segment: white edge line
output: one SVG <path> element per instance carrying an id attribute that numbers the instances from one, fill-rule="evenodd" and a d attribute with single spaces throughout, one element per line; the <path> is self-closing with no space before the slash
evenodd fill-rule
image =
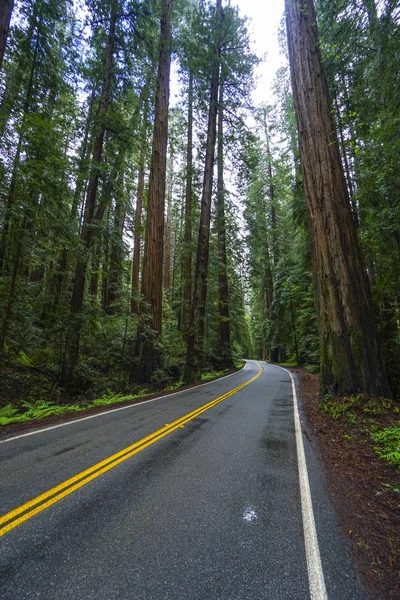
<path id="1" fill-rule="evenodd" d="M 298 465 L 300 490 L 302 515 L 306 554 L 310 596 L 311 600 L 327 600 L 328 598 L 324 578 L 314 516 L 309 480 L 306 462 L 298 408 L 298 403 L 295 382 L 292 374 L 286 369 L 282 367 L 277 367 L 287 372 L 290 378 L 292 390 L 294 410 L 294 416 Z"/>
<path id="2" fill-rule="evenodd" d="M 148 403 L 167 398 L 195 389 L 208 385 L 232 376 L 242 371 L 247 367 L 248 361 L 244 360 L 245 364 L 241 369 L 230 374 L 199 385 L 193 386 L 189 388 L 147 400 L 118 408 L 107 410 L 85 417 L 78 418 L 64 423 L 40 429 L 1 440 L 0 439 L 0 444 L 45 432 L 91 419 L 103 416 L 115 412 L 138 407 Z"/>

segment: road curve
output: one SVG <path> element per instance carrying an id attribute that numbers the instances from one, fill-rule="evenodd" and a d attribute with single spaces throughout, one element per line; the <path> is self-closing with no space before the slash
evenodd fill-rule
<path id="1" fill-rule="evenodd" d="M 293 392 L 289 373 L 263 362 L 248 361 L 243 371 L 201 387 L 89 419 L 0 443 L 1 473 L 1 514 L 8 516 L 0 528 L 5 533 L 0 539 L 0 598 L 21 600 L 25 598 L 62 599 L 208 600 L 277 599 L 347 600 L 364 598 L 349 560 L 347 543 L 341 536 L 311 432 L 307 432 L 300 410 L 299 438 L 303 440 L 324 584 L 326 596 L 313 583 L 304 524 L 304 497 L 300 492 L 298 459 L 299 439 L 296 444 Z M 6 524 L 15 522 L 12 530 L 5 530 Z"/>

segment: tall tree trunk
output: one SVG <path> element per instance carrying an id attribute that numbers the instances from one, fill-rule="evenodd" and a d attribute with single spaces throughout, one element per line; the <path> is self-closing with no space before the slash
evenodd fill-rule
<path id="1" fill-rule="evenodd" d="M 267 214 L 267 207 L 266 205 L 262 217 L 265 227 L 265 251 L 264 262 L 265 260 L 264 276 L 266 295 L 266 302 L 265 339 L 267 335 L 268 320 L 270 316 L 270 310 L 272 303 L 274 287 L 273 269 L 276 264 L 278 259 L 277 236 L 277 220 L 276 211 L 275 188 L 273 179 L 272 160 L 272 155 L 270 145 L 270 139 L 268 127 L 267 112 L 265 109 L 264 116 L 264 125 L 266 141 L 268 177 L 269 183 L 269 211 L 271 222 L 271 243 L 269 243 L 267 232 L 268 231 Z M 269 347 L 266 342 L 265 349 L 267 357 L 269 353 Z"/>
<path id="2" fill-rule="evenodd" d="M 109 280 L 108 295 L 108 300 L 107 313 L 112 314 L 117 312 L 117 308 L 115 304 L 121 296 L 122 276 L 123 239 L 123 230 L 125 218 L 125 208 L 123 204 L 122 190 L 117 190 L 115 201 L 115 205 L 112 230 L 111 234 L 110 257 L 108 275 Z"/>
<path id="3" fill-rule="evenodd" d="M 29 19 L 29 25 L 25 37 L 21 43 L 21 52 L 18 59 L 14 75 L 7 78 L 4 93 L 1 100 L 0 117 L 0 138 L 2 138 L 13 109 L 15 103 L 18 98 L 21 87 L 23 83 L 26 70 L 29 66 L 32 41 L 36 33 L 36 40 L 33 63 L 36 63 L 37 53 L 36 48 L 40 37 L 39 30 L 39 26 L 42 20 L 40 2 L 36 1 L 33 8 L 32 13 Z"/>
<path id="4" fill-rule="evenodd" d="M 74 222 L 78 213 L 78 208 L 85 188 L 87 173 L 90 144 L 89 135 L 92 122 L 94 105 L 96 92 L 96 84 L 94 84 L 89 102 L 87 115 L 85 124 L 84 135 L 79 155 L 79 160 L 74 195 L 71 207 L 70 216 L 72 222 Z M 54 284 L 54 290 L 53 294 L 54 300 L 54 308 L 62 304 L 64 296 L 69 284 L 68 279 L 69 279 L 67 270 L 68 266 L 68 248 L 64 247 L 59 258 L 57 271 Z"/>
<path id="5" fill-rule="evenodd" d="M 7 201 L 0 242 L 0 274 L 2 274 L 5 260 L 8 234 L 10 224 L 12 217 L 14 201 L 14 197 L 19 171 L 21 151 L 24 139 L 25 123 L 26 117 L 31 103 L 33 91 L 34 77 L 36 69 L 40 38 L 39 33 L 37 33 L 33 58 L 23 106 L 23 110 L 21 130 L 19 135 L 9 190 L 8 189 Z"/>
<path id="6" fill-rule="evenodd" d="M 7 39 L 10 23 L 12 11 L 13 10 L 14 0 L 2 0 L 0 7 L 0 71 L 2 67 L 2 63 L 5 51 Z"/>
<path id="7" fill-rule="evenodd" d="M 7 303 L 3 312 L 0 330 L 0 358 L 3 353 L 5 341 L 9 325 L 12 307 L 13 305 L 18 273 L 21 259 L 21 255 L 23 250 L 24 232 L 26 225 L 26 220 L 21 230 L 23 230 L 18 239 L 14 257 L 14 261 L 7 296 Z"/>
<path id="8" fill-rule="evenodd" d="M 182 330 L 184 338 L 187 340 L 189 332 L 190 322 L 192 287 L 192 192 L 193 170 L 193 74 L 190 70 L 189 75 L 188 102 L 188 121 L 187 140 L 186 163 L 186 179 L 185 200 L 184 235 L 183 279 L 183 295 L 182 318 Z"/>
<path id="9" fill-rule="evenodd" d="M 220 66 L 220 44 L 222 13 L 222 5 L 221 0 L 216 0 L 216 9 L 215 54 L 212 69 L 206 152 L 199 233 L 197 250 L 195 280 L 193 294 L 193 300 L 191 314 L 191 326 L 188 338 L 185 373 L 184 378 L 185 382 L 190 383 L 200 378 L 202 365 L 203 351 L 204 323 L 206 299 L 210 224 L 213 177 L 213 171 L 215 151 L 217 116 Z"/>
<path id="10" fill-rule="evenodd" d="M 9 327 L 12 310 L 15 298 L 16 285 L 22 257 L 26 256 L 26 249 L 31 247 L 30 238 L 35 226 L 35 217 L 37 210 L 39 199 L 39 194 L 35 185 L 30 191 L 28 203 L 23 219 L 16 237 L 16 245 L 13 260 L 13 264 L 7 296 L 7 303 L 2 317 L 2 321 L 0 329 L 0 357 L 3 352 L 7 331 Z"/>
<path id="11" fill-rule="evenodd" d="M 223 104 L 224 88 L 223 73 L 221 73 L 221 79 L 219 87 L 218 120 L 217 168 L 217 223 L 218 245 L 218 283 L 219 327 L 219 354 L 218 361 L 221 369 L 230 369 L 234 367 L 232 356 L 230 334 L 229 292 L 227 273 L 226 230 L 225 207 L 225 196 L 223 172 L 224 171 L 223 124 Z"/>
<path id="12" fill-rule="evenodd" d="M 267 113 L 265 109 L 264 116 L 264 125 L 266 141 L 267 159 L 267 164 L 269 185 L 270 207 L 270 212 L 272 232 L 272 260 L 275 265 L 277 258 L 276 254 L 277 252 L 276 244 L 277 246 L 277 221 L 276 212 L 275 189 L 273 178 L 272 163 L 272 156 L 270 146 L 270 138 L 268 128 Z"/>
<path id="13" fill-rule="evenodd" d="M 109 286 L 108 273 L 109 251 L 110 225 L 110 207 L 108 207 L 106 221 L 105 231 L 103 239 L 103 246 L 102 269 L 102 295 L 101 304 L 102 308 L 106 313 L 109 303 Z"/>
<path id="14" fill-rule="evenodd" d="M 165 237 L 165 249 L 164 272 L 164 288 L 169 305 L 171 302 L 171 237 L 172 233 L 171 222 L 172 197 L 173 191 L 173 179 L 174 175 L 173 168 L 174 168 L 173 161 L 173 154 L 171 153 L 169 160 L 169 175 L 167 199 L 167 213 Z"/>
<path id="15" fill-rule="evenodd" d="M 362 392 L 379 395 L 390 395 L 390 390 L 380 368 L 370 290 L 357 239 L 348 193 L 331 113 L 331 106 L 319 46 L 315 10 L 312 0 L 306 0 L 300 4 L 297 0 L 286 0 L 287 33 L 292 84 L 300 147 L 300 152 L 305 190 L 321 343 L 321 394 L 346 395 Z"/>
<path id="16" fill-rule="evenodd" d="M 139 162 L 138 177 L 137 196 L 134 223 L 134 247 L 132 265 L 131 300 L 131 312 L 139 314 L 139 296 L 140 258 L 142 227 L 142 217 L 144 190 L 145 174 L 145 163 L 147 139 L 148 111 L 148 89 L 147 94 L 144 100 L 143 107 L 143 116 Z"/>
<path id="17" fill-rule="evenodd" d="M 169 103 L 173 0 L 162 0 L 161 11 L 161 43 L 158 67 L 152 152 L 150 175 L 143 266 L 142 291 L 143 301 L 150 314 L 150 318 L 146 324 L 153 332 L 149 337 L 148 331 L 143 322 L 138 332 L 139 361 L 137 375 L 138 379 L 150 381 L 153 373 L 162 363 L 160 352 L 158 348 L 158 340 L 162 331 L 162 289 L 165 197 L 167 144 L 168 138 L 168 109 Z"/>
<path id="18" fill-rule="evenodd" d="M 96 203 L 97 191 L 103 152 L 103 146 L 106 127 L 106 115 L 109 105 L 115 41 L 116 11 L 116 6 L 114 1 L 111 6 L 108 37 L 105 61 L 104 80 L 100 102 L 99 113 L 97 122 L 98 130 L 94 138 L 91 173 L 89 179 L 85 205 L 83 226 L 81 233 L 81 238 L 85 251 L 85 256 L 78 258 L 75 273 L 71 305 L 71 327 L 67 338 L 62 377 L 65 381 L 71 375 L 78 361 L 80 336 L 80 322 L 77 316 L 82 311 L 88 258 L 92 235 L 92 224 Z"/>
<path id="19" fill-rule="evenodd" d="M 348 188 L 350 201 L 352 209 L 353 217 L 357 228 L 359 224 L 358 219 L 357 207 L 353 199 L 354 193 L 354 189 L 350 169 L 349 160 L 348 160 L 346 144 L 343 130 L 342 119 L 339 106 L 336 89 L 334 89 L 334 104 L 336 113 L 337 127 L 339 133 L 339 137 L 341 150 L 341 154 L 343 158 L 346 180 Z"/>

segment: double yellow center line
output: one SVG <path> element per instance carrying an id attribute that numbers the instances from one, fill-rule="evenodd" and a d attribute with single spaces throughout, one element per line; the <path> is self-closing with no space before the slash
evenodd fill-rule
<path id="1" fill-rule="evenodd" d="M 259 370 L 251 379 L 223 395 L 168 424 L 144 438 L 72 477 L 31 500 L 0 517 L 0 536 L 5 534 L 88 483 L 163 438 L 224 400 L 238 392 L 256 380 L 262 373 L 262 367 L 257 363 Z"/>

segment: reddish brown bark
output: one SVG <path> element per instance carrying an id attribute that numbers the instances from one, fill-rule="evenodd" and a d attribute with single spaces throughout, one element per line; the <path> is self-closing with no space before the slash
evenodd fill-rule
<path id="1" fill-rule="evenodd" d="M 193 75 L 190 70 L 189 75 L 188 100 L 188 122 L 187 139 L 186 162 L 186 177 L 184 225 L 184 246 L 183 269 L 182 275 L 183 277 L 183 295 L 182 318 L 182 331 L 183 335 L 186 340 L 189 332 L 192 289 L 192 224 L 191 220 L 192 216 L 192 191 L 193 169 Z"/>
<path id="2" fill-rule="evenodd" d="M 117 193 L 113 219 L 113 224 L 111 236 L 110 255 L 108 274 L 109 283 L 108 288 L 108 295 L 106 311 L 110 314 L 116 313 L 116 303 L 119 300 L 122 286 L 122 263 L 123 241 L 123 232 L 125 217 L 124 207 L 122 201 L 121 193 Z"/>
<path id="3" fill-rule="evenodd" d="M 166 162 L 168 131 L 168 116 L 172 30 L 172 16 L 173 0 L 163 0 L 161 10 L 161 43 L 158 67 L 152 153 L 149 183 L 149 190 L 145 240 L 143 264 L 142 293 L 145 310 L 150 315 L 146 325 L 146 332 L 143 326 L 139 328 L 138 336 L 139 362 L 137 377 L 149 381 L 154 370 L 160 366 L 160 354 L 157 348 L 157 342 L 162 330 L 162 290 L 165 198 L 166 168 Z M 151 337 L 147 335 L 149 328 L 152 330 Z"/>
<path id="4" fill-rule="evenodd" d="M 391 393 L 380 368 L 370 290 L 359 247 L 333 121 L 329 96 L 319 46 L 315 10 L 312 0 L 286 0 L 287 30 L 291 74 L 307 209 L 321 343 L 321 392 L 337 395 L 348 395 L 361 392 L 379 395 Z"/>
<path id="5" fill-rule="evenodd" d="M 218 361 L 220 369 L 230 369 L 234 367 L 232 357 L 230 333 L 229 292 L 227 270 L 226 231 L 225 206 L 224 174 L 223 121 L 223 112 L 224 90 L 223 74 L 221 74 L 221 79 L 219 89 L 218 120 L 218 137 L 217 160 L 217 223 L 218 245 L 218 257 L 219 261 L 218 270 L 219 341 L 219 352 Z"/>
<path id="6" fill-rule="evenodd" d="M 220 64 L 220 36 L 222 13 L 222 7 L 221 0 L 216 0 L 216 29 L 215 34 L 216 38 L 214 62 L 212 69 L 206 151 L 199 234 L 197 250 L 195 279 L 191 315 L 191 326 L 188 338 L 185 373 L 184 377 L 185 383 L 190 383 L 200 378 L 201 374 L 203 349 L 204 325 L 207 285 L 207 277 L 209 250 L 209 241 L 213 176 L 213 171 L 215 151 Z"/>
<path id="7" fill-rule="evenodd" d="M 165 249 L 164 272 L 164 288 L 167 300 L 170 304 L 171 298 L 171 237 L 172 233 L 171 220 L 172 192 L 173 194 L 173 156 L 171 153 L 170 162 L 169 175 L 168 192 L 167 215 L 165 237 Z"/>
<path id="8" fill-rule="evenodd" d="M 139 161 L 138 177 L 137 196 L 134 223 L 134 247 L 132 265 L 131 300 L 131 313 L 139 313 L 139 302 L 138 302 L 140 287 L 139 288 L 140 268 L 140 253 L 142 229 L 142 217 L 145 174 L 145 160 L 147 137 L 147 124 L 148 102 L 146 97 L 144 104 L 141 141 Z"/>

